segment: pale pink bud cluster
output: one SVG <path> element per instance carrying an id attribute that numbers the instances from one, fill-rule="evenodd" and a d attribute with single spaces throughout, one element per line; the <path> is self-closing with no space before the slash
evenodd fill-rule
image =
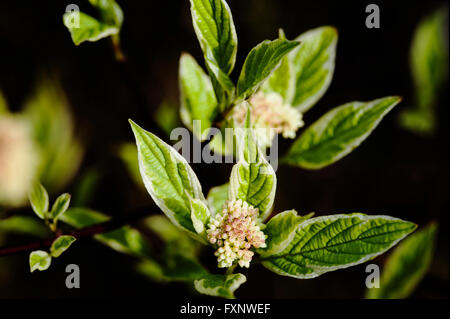
<path id="1" fill-rule="evenodd" d="M 258 214 L 258 209 L 241 200 L 232 200 L 226 202 L 223 208 L 222 212 L 213 217 L 208 225 L 207 236 L 208 241 L 218 247 L 215 253 L 217 257 L 219 268 L 226 268 L 232 266 L 236 259 L 240 266 L 248 268 L 252 259 L 254 252 L 249 249 L 253 248 L 266 248 L 265 240 L 266 236 L 261 230 L 257 220 Z"/>
<path id="2" fill-rule="evenodd" d="M 294 108 L 289 105 L 284 103 L 282 96 L 276 93 L 265 94 L 260 91 L 252 96 L 248 102 L 250 103 L 251 119 L 252 125 L 257 128 L 267 128 L 272 130 L 265 142 L 266 145 L 270 145 L 275 134 L 282 134 L 284 138 L 295 138 L 297 130 L 304 125 L 302 118 L 302 114 Z M 247 110 L 245 103 L 237 105 L 233 111 L 233 117 L 241 126 L 245 121 Z"/>
<path id="3" fill-rule="evenodd" d="M 4 205 L 9 206 L 18 206 L 23 205 L 26 201 L 29 188 L 34 177 L 39 164 L 39 154 L 33 139 L 30 125 L 28 121 L 18 116 L 0 115 L 0 206 Z"/>

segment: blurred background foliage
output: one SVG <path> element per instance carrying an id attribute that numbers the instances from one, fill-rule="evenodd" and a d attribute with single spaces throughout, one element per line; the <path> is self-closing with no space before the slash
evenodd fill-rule
<path id="1" fill-rule="evenodd" d="M 442 91 L 448 81 L 448 6 L 442 6 L 422 19 L 415 30 L 410 50 L 410 66 L 415 89 L 415 98 L 414 107 L 401 113 L 400 122 L 402 126 L 411 131 L 424 135 L 430 135 L 435 133 L 437 124 L 439 125 L 436 115 L 436 109 L 438 105 Z"/>
<path id="2" fill-rule="evenodd" d="M 191 52 L 199 62 L 201 53 L 191 24 L 188 1 L 179 0 L 163 3 L 118 1 L 124 15 L 120 37 L 121 49 L 118 60 L 118 37 L 75 46 L 61 19 L 67 3 L 59 1 L 31 2 L 1 1 L 0 6 L 0 40 L 3 45 L 0 63 L 0 245 L 20 244 L 35 238 L 47 238 L 49 233 L 27 206 L 26 196 L 31 180 L 40 179 L 54 197 L 61 192 L 71 192 L 73 206 L 84 207 L 71 209 L 64 224 L 78 228 L 144 209 L 156 215 L 101 236 L 76 242 L 47 272 L 29 274 L 27 255 L 0 257 L 0 297 L 178 297 L 194 294 L 191 286 L 177 283 L 208 270 L 216 263 L 211 254 L 201 254 L 198 245 L 167 222 L 144 189 L 136 165 L 136 151 L 127 119 L 132 118 L 167 141 L 172 128 L 181 125 L 178 113 L 178 59 L 183 51 Z M 313 280 L 298 280 L 277 276 L 255 264 L 247 275 L 248 283 L 238 291 L 237 297 L 300 298 L 390 298 L 448 298 L 449 263 L 448 230 L 448 95 L 448 5 L 442 2 L 376 1 L 381 10 L 381 29 L 365 28 L 365 2 L 320 0 L 315 1 L 229 0 L 238 32 L 239 48 L 237 63 L 242 65 L 247 52 L 264 39 L 277 37 L 278 28 L 283 27 L 289 39 L 316 26 L 333 25 L 340 31 L 335 76 L 327 94 L 304 118 L 308 124 L 333 107 L 351 100 L 369 100 L 378 96 L 401 95 L 404 99 L 391 116 L 385 119 L 372 137 L 354 153 L 338 163 L 319 171 L 309 171 L 283 166 L 278 168 L 278 188 L 275 212 L 294 207 L 302 214 L 312 211 L 319 215 L 359 211 L 370 214 L 388 214 L 416 222 L 421 229 L 390 253 L 374 260 L 382 269 L 382 284 L 396 288 L 365 292 L 365 265 L 330 273 Z M 206 193 L 209 189 L 227 181 L 231 166 L 193 164 Z M 65 289 L 65 265 L 76 262 L 81 268 L 81 290 Z M 88 0 L 78 3 L 82 11 L 94 17 L 98 14 Z M 285 152 L 289 143 L 280 142 L 280 155 Z"/>

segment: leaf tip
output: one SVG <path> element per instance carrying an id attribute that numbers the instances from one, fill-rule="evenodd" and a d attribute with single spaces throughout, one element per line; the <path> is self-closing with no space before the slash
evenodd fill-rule
<path id="1" fill-rule="evenodd" d="M 132 129 L 135 134 L 137 133 L 137 131 L 140 127 L 139 125 L 135 123 L 132 119 L 128 119 L 129 124 L 130 124 Z"/>

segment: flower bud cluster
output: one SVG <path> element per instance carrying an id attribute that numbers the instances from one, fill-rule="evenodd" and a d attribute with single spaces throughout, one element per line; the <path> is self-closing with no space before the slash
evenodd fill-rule
<path id="1" fill-rule="evenodd" d="M 270 132 L 262 140 L 266 146 L 270 146 L 271 143 L 275 134 L 281 134 L 285 138 L 295 138 L 297 130 L 304 125 L 302 118 L 302 114 L 294 108 L 287 104 L 284 104 L 283 98 L 278 93 L 269 93 L 267 95 L 260 91 L 251 97 L 249 101 L 250 105 L 251 119 L 252 125 L 256 128 L 262 128 L 269 129 Z M 244 125 L 247 109 L 245 103 L 241 104 L 236 106 L 232 115 L 239 125 Z"/>
<path id="2" fill-rule="evenodd" d="M 34 143 L 30 126 L 27 121 L 18 116 L 0 115 L 0 206 L 4 205 L 9 206 L 21 206 L 26 200 L 28 191 L 39 164 L 39 153 Z"/>
<path id="3" fill-rule="evenodd" d="M 219 268 L 226 268 L 232 266 L 236 259 L 240 266 L 248 268 L 252 259 L 254 252 L 249 249 L 253 248 L 266 248 L 265 240 L 266 236 L 261 230 L 257 219 L 258 215 L 258 209 L 241 200 L 232 200 L 225 203 L 222 212 L 213 217 L 208 225 L 207 234 L 208 241 L 218 247 L 215 253 L 217 257 Z"/>

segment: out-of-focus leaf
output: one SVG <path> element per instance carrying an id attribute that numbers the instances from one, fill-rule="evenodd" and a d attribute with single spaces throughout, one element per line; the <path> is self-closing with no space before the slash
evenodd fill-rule
<path id="1" fill-rule="evenodd" d="M 428 107 L 431 101 L 439 88 L 447 81 L 448 75 L 448 34 L 446 34 L 447 27 L 446 27 L 448 12 L 448 7 L 443 7 L 424 19 L 418 26 L 414 34 L 410 54 L 411 69 L 416 87 L 422 91 L 417 94 L 426 96 L 419 96 L 419 106 L 424 107 Z"/>
<path id="2" fill-rule="evenodd" d="M 135 143 L 123 143 L 119 149 L 119 156 L 127 168 L 129 173 L 133 179 L 136 184 L 144 189 L 144 185 L 140 173 L 139 169 L 138 156 L 137 148 Z"/>
<path id="3" fill-rule="evenodd" d="M 58 257 L 65 251 L 69 248 L 76 239 L 75 237 L 68 235 L 62 235 L 57 238 L 52 244 L 50 250 L 52 258 L 53 257 Z"/>
<path id="4" fill-rule="evenodd" d="M 164 100 L 158 108 L 154 114 L 155 120 L 161 129 L 170 137 L 172 130 L 179 126 L 179 122 L 178 109 L 176 105 L 168 100 Z"/>
<path id="5" fill-rule="evenodd" d="M 77 182 L 74 188 L 73 194 L 71 202 L 73 207 L 88 207 L 92 200 L 96 196 L 96 192 L 99 186 L 100 181 L 102 176 L 99 169 L 95 167 L 91 167 L 85 170 L 77 180 Z"/>
<path id="6" fill-rule="evenodd" d="M 192 238 L 185 232 L 172 224 L 167 217 L 160 215 L 155 215 L 145 219 L 145 225 L 162 239 L 164 243 L 164 247 L 162 257 L 158 261 L 154 259 L 151 260 L 147 259 L 141 262 L 137 266 L 139 271 L 153 280 L 162 281 L 191 281 L 200 277 L 207 273 L 205 269 L 198 260 L 197 255 L 202 245 Z"/>
<path id="7" fill-rule="evenodd" d="M 32 272 L 36 270 L 42 271 L 46 270 L 50 267 L 51 261 L 51 256 L 46 252 L 41 250 L 37 250 L 32 252 L 29 257 L 30 271 Z"/>
<path id="8" fill-rule="evenodd" d="M 35 140 L 40 150 L 41 158 L 38 175 L 41 182 L 52 192 L 58 191 L 66 185 L 72 178 L 78 169 L 83 155 L 83 149 L 80 143 L 74 136 L 74 129 L 73 120 L 70 111 L 69 104 L 62 90 L 59 86 L 56 80 L 44 76 L 44 79 L 36 86 L 35 93 L 27 100 L 25 105 L 24 116 L 31 121 Z"/>
<path id="9" fill-rule="evenodd" d="M 196 260 L 185 256 L 181 254 L 177 254 L 168 258 L 166 258 L 161 264 L 153 260 L 144 260 L 137 265 L 139 271 L 151 279 L 159 281 L 192 281 L 204 276 L 208 273 L 204 267 L 199 264 Z"/>
<path id="10" fill-rule="evenodd" d="M 15 215 L 4 219 L 0 219 L 0 233 L 15 233 L 19 234 L 35 236 L 41 238 L 46 238 L 51 235 L 51 233 L 47 226 L 41 221 L 34 217 Z"/>
<path id="11" fill-rule="evenodd" d="M 337 161 L 350 153 L 366 139 L 390 110 L 401 101 L 401 98 L 395 97 L 387 97 L 368 102 L 352 102 L 335 108 L 328 112 L 313 124 L 306 129 L 294 143 L 284 159 L 286 163 L 308 169 L 319 169 L 327 166 Z"/>
<path id="12" fill-rule="evenodd" d="M 236 274 L 226 275 L 208 275 L 203 278 L 194 281 L 195 289 L 202 294 L 230 299 L 235 299 L 234 293 L 245 281 L 246 283 L 246 278 L 243 274 L 237 273 Z"/>
<path id="13" fill-rule="evenodd" d="M 61 218 L 60 220 L 69 225 L 76 228 L 83 228 L 106 222 L 111 218 L 106 215 L 96 211 L 85 208 L 70 208 Z"/>
<path id="14" fill-rule="evenodd" d="M 146 257 L 150 255 L 151 249 L 148 240 L 137 230 L 129 226 L 124 226 L 115 230 L 96 235 L 94 238 L 113 249 L 120 252 L 141 257 Z M 82 228 L 91 226 L 108 221 L 110 217 L 104 214 L 84 208 L 70 208 L 66 213 L 61 216 L 60 220 L 69 225 L 76 228 Z"/>
<path id="15" fill-rule="evenodd" d="M 399 117 L 400 123 L 404 128 L 408 129 L 420 134 L 427 135 L 431 134 L 434 132 L 436 125 L 436 121 L 435 110 L 431 108 L 428 109 L 424 108 L 413 108 L 401 112 Z"/>
<path id="16" fill-rule="evenodd" d="M 366 297 L 372 299 L 399 299 L 409 297 L 419 283 L 426 274 L 431 263 L 435 244 L 437 228 L 436 224 L 433 223 L 425 228 L 411 235 L 396 247 L 391 254 L 381 272 L 380 287 L 367 290 Z"/>
<path id="17" fill-rule="evenodd" d="M 435 130 L 437 120 L 435 113 L 440 92 L 444 85 L 448 80 L 448 5 L 435 11 L 420 22 L 415 31 L 410 51 L 410 64 L 415 86 L 416 104 L 413 108 L 403 111 L 399 116 L 400 123 L 404 128 L 422 134 L 427 135 L 432 134 Z"/>
<path id="18" fill-rule="evenodd" d="M 155 215 L 145 219 L 145 224 L 148 228 L 150 230 L 156 234 L 164 241 L 166 249 L 172 251 L 176 254 L 182 254 L 187 257 L 195 259 L 202 245 L 195 240 L 191 238 L 188 234 L 172 224 L 166 216 L 160 215 Z"/>

